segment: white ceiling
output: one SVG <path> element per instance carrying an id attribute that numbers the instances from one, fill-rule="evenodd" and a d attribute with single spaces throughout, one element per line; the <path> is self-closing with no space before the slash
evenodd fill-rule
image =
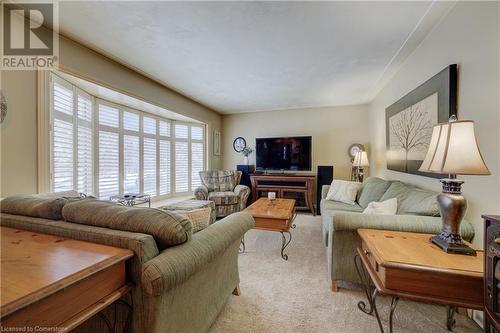
<path id="1" fill-rule="evenodd" d="M 62 33 L 135 69 L 195 100 L 222 113 L 232 113 L 310 107 L 360 104 L 370 101 L 389 75 L 422 40 L 442 15 L 443 9 L 431 2 L 125 2 L 60 2 L 60 29 Z"/>

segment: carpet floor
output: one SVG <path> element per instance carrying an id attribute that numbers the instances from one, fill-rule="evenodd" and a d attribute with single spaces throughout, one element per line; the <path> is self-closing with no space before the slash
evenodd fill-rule
<path id="1" fill-rule="evenodd" d="M 280 257 L 281 237 L 280 233 L 252 230 L 245 235 L 246 252 L 239 256 L 241 296 L 232 296 L 211 328 L 210 333 L 227 332 L 357 332 L 379 332 L 378 326 L 374 317 L 365 314 L 358 310 L 357 301 L 364 299 L 364 292 L 349 285 L 350 289 L 343 288 L 337 293 L 332 293 L 329 288 L 330 284 L 327 274 L 326 257 L 326 250 L 321 241 L 321 218 L 301 213 L 296 220 L 297 229 L 292 230 L 293 240 L 285 251 L 289 256 L 289 260 L 285 261 Z M 399 301 L 394 316 L 394 332 L 447 332 L 445 325 L 446 311 L 445 307 L 403 300 Z M 454 332 L 481 332 L 479 326 L 466 316 L 456 314 L 457 324 Z M 384 325 L 387 325 L 390 302 L 390 298 L 378 296 L 377 301 L 378 309 Z"/>

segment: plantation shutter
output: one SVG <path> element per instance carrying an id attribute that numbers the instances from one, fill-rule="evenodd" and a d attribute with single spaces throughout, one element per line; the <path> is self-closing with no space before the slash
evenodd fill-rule
<path id="1" fill-rule="evenodd" d="M 187 192 L 189 189 L 189 165 L 188 156 L 189 152 L 188 147 L 188 142 L 175 142 L 175 191 L 178 193 Z"/>
<path id="2" fill-rule="evenodd" d="M 140 190 L 140 148 L 139 137 L 130 135 L 124 135 L 123 143 L 124 149 L 124 193 L 138 193 Z"/>
<path id="3" fill-rule="evenodd" d="M 119 109 L 100 103 L 99 106 L 99 124 L 100 128 L 99 133 L 99 182 L 99 197 L 102 199 L 109 199 L 110 196 L 119 194 L 120 163 L 119 152 L 119 136 L 116 129 L 119 125 Z"/>
<path id="4" fill-rule="evenodd" d="M 191 191 L 194 191 L 197 187 L 201 185 L 201 180 L 199 174 L 199 172 L 204 170 L 204 142 L 203 144 L 204 132 L 203 127 L 191 126 Z"/>
<path id="5" fill-rule="evenodd" d="M 145 136 L 144 141 L 143 156 L 144 165 L 143 169 L 144 175 L 144 193 L 152 195 L 156 195 L 156 140 L 151 138 L 146 138 Z"/>
<path id="6" fill-rule="evenodd" d="M 170 140 L 171 132 L 171 123 L 163 120 L 159 120 L 158 124 L 159 132 L 159 166 L 159 195 L 165 195 L 171 193 L 171 167 L 172 169 L 171 160 L 171 144 Z"/>
<path id="7" fill-rule="evenodd" d="M 78 117 L 77 124 L 77 191 L 87 194 L 93 194 L 93 148 L 92 125 L 92 101 L 90 97 L 78 91 L 77 98 L 77 113 Z"/>
<path id="8" fill-rule="evenodd" d="M 74 95 L 72 89 L 63 85 L 58 82 L 54 82 L 53 87 L 52 105 L 53 109 L 53 138 L 52 149 L 53 159 L 52 164 L 53 180 L 53 191 L 59 191 L 72 190 L 74 187 L 74 130 L 73 121 Z"/>
<path id="9" fill-rule="evenodd" d="M 73 126 L 72 122 L 68 122 L 57 118 L 55 118 L 53 128 L 53 190 L 57 192 L 58 191 L 73 190 Z"/>

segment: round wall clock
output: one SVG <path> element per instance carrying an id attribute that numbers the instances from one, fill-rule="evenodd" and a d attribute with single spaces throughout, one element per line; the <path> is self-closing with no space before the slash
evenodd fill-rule
<path id="1" fill-rule="evenodd" d="M 363 145 L 361 144 L 356 143 L 349 146 L 348 153 L 352 160 L 355 156 L 359 151 L 363 151 L 365 150 Z"/>
<path id="2" fill-rule="evenodd" d="M 243 149 L 247 146 L 246 141 L 243 137 L 237 137 L 233 142 L 233 149 L 237 152 L 239 153 L 243 151 Z"/>

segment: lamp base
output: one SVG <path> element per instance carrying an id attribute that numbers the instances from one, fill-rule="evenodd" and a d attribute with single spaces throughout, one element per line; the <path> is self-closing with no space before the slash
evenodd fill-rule
<path id="1" fill-rule="evenodd" d="M 430 238 L 430 240 L 444 251 L 447 253 L 460 254 L 476 256 L 477 255 L 476 251 L 464 243 L 462 242 L 450 242 L 444 239 L 439 235 L 435 235 Z"/>

